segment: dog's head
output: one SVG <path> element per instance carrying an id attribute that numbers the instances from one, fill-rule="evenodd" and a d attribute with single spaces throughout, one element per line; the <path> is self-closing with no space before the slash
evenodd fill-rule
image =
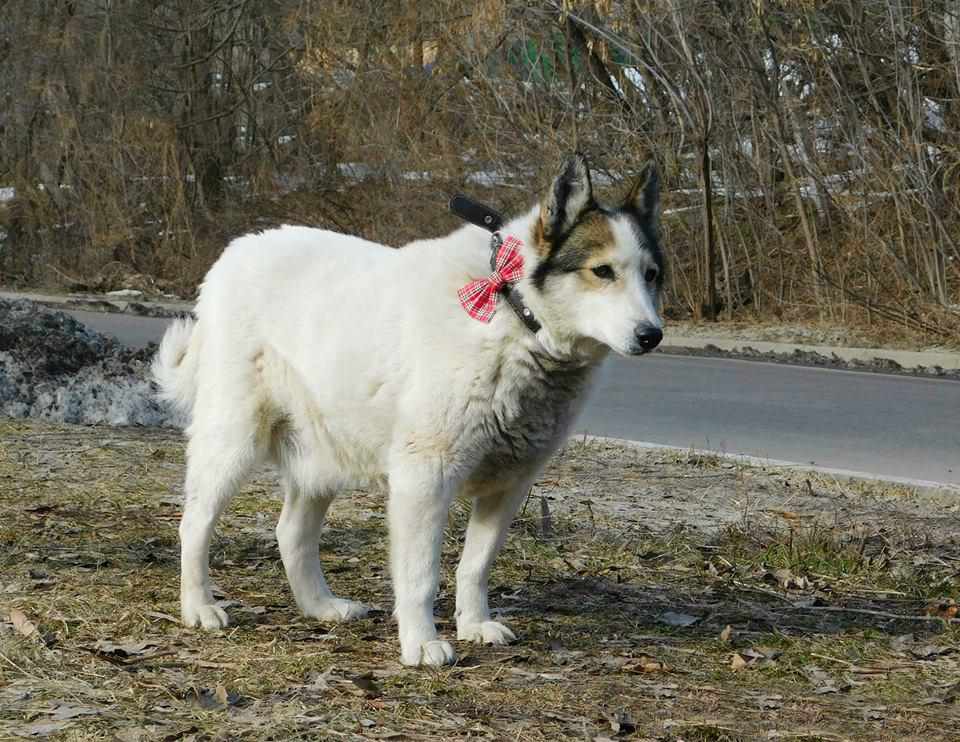
<path id="1" fill-rule="evenodd" d="M 531 291 L 537 294 L 536 301 L 549 324 L 550 333 L 565 343 L 575 343 L 583 339 L 593 340 L 625 355 L 638 355 L 654 349 L 662 338 L 662 323 L 657 310 L 664 273 L 664 260 L 658 241 L 659 182 L 656 167 L 649 162 L 620 204 L 603 206 L 595 201 L 587 163 L 580 154 L 568 159 L 541 201 L 539 215 L 532 228 L 533 250 L 536 260 L 527 273 Z"/>

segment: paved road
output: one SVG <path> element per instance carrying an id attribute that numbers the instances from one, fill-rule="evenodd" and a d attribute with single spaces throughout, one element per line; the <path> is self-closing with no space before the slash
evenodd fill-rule
<path id="1" fill-rule="evenodd" d="M 658 354 L 632 362 L 616 358 L 602 369 L 597 387 L 580 423 L 580 428 L 601 435 L 749 455 L 894 477 L 960 484 L 960 382 L 744 361 Z"/>
<path id="2" fill-rule="evenodd" d="M 800 367 L 754 362 L 660 354 L 638 359 L 611 358 L 604 367 L 577 430 L 583 432 L 640 441 L 758 456 L 805 464 L 960 485 L 960 382 Z M 141 346 L 160 337 L 166 320 L 89 312 L 71 312 L 81 321 L 130 345 Z"/>

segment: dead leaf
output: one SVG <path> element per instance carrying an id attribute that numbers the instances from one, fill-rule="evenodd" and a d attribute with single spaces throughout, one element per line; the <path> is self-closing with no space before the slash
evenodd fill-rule
<path id="1" fill-rule="evenodd" d="M 731 669 L 736 671 L 741 670 L 745 668 L 749 665 L 749 661 L 739 653 L 733 653 L 731 660 Z"/>
<path id="2" fill-rule="evenodd" d="M 744 651 L 744 653 L 751 657 L 773 661 L 779 658 L 782 654 L 782 650 L 771 647 L 761 645 Z"/>
<path id="3" fill-rule="evenodd" d="M 834 693 L 840 693 L 849 690 L 852 686 L 849 682 L 836 680 L 830 675 L 816 665 L 808 665 L 803 668 L 802 672 L 813 685 L 813 692 L 818 695 Z"/>
<path id="4" fill-rule="evenodd" d="M 925 615 L 934 616 L 947 620 L 951 620 L 957 618 L 960 611 L 960 607 L 955 599 L 951 598 L 932 602 L 925 607 Z"/>
<path id="5" fill-rule="evenodd" d="M 92 647 L 95 652 L 102 655 L 111 655 L 119 659 L 138 657 L 149 654 L 155 654 L 161 643 L 156 640 L 144 640 L 137 642 L 116 643 L 112 641 L 101 639 L 96 642 Z"/>
<path id="6" fill-rule="evenodd" d="M 225 706 L 229 705 L 229 701 L 228 694 L 226 688 L 222 685 L 218 685 L 214 693 L 214 696 L 221 706 Z"/>
<path id="7" fill-rule="evenodd" d="M 15 608 L 10 610 L 9 618 L 16 631 L 24 637 L 31 637 L 38 633 L 36 626 L 31 622 L 23 612 Z"/>
<path id="8" fill-rule="evenodd" d="M 767 572 L 764 576 L 764 581 L 775 583 L 783 590 L 796 589 L 806 589 L 810 587 L 810 583 L 808 579 L 804 577 L 795 575 L 790 569 L 782 568 L 771 572 Z"/>
<path id="9" fill-rule="evenodd" d="M 688 614 L 670 611 L 666 611 L 658 616 L 658 621 L 667 625 L 677 627 L 685 627 L 690 626 L 698 622 L 701 618 Z"/>
<path id="10" fill-rule="evenodd" d="M 759 646 L 738 651 L 731 657 L 731 669 L 738 670 L 748 667 L 754 667 L 767 666 L 775 662 L 777 658 L 782 655 L 782 651 L 769 647 Z"/>
<path id="11" fill-rule="evenodd" d="M 639 657 L 630 659 L 619 669 L 623 672 L 638 673 L 646 673 L 666 671 L 666 665 L 652 657 L 645 655 Z"/>
<path id="12" fill-rule="evenodd" d="M 202 708 L 209 710 L 221 710 L 238 704 L 241 698 L 237 693 L 228 691 L 224 686 L 218 685 L 215 689 L 203 688 L 198 690 L 193 689 L 185 695 L 186 700 L 194 702 Z"/>

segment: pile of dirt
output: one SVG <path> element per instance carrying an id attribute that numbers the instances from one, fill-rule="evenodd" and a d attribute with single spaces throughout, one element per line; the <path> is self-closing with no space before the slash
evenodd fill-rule
<path id="1" fill-rule="evenodd" d="M 113 425 L 139 425 L 170 426 L 179 423 L 173 412 L 156 401 L 149 377 L 149 365 L 155 346 L 135 351 L 91 330 L 65 313 L 52 310 L 31 302 L 0 300 L 0 414 L 12 417 L 30 417 L 69 423 L 105 423 Z"/>

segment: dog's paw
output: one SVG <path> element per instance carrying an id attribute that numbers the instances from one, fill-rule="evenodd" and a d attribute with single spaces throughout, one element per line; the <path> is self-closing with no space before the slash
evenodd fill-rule
<path id="1" fill-rule="evenodd" d="M 410 646 L 412 647 L 402 649 L 401 663 L 408 666 L 432 666 L 436 667 L 453 664 L 456 660 L 456 654 L 454 648 L 449 642 L 441 640 L 432 640 Z"/>
<path id="2" fill-rule="evenodd" d="M 483 622 L 458 625 L 458 631 L 457 636 L 458 640 L 469 641 L 480 644 L 505 645 L 517 640 L 515 634 L 507 627 L 499 622 L 491 621 L 483 621 Z"/>
<path id="3" fill-rule="evenodd" d="M 363 618 L 367 615 L 369 608 L 364 604 L 351 600 L 332 597 L 324 600 L 318 600 L 308 605 L 303 606 L 303 615 L 322 621 L 339 623 Z"/>
<path id="4" fill-rule="evenodd" d="M 207 630 L 218 630 L 228 626 L 229 620 L 226 611 L 222 608 L 214 604 L 204 604 L 190 605 L 184 604 L 182 608 L 182 619 L 184 624 L 189 627 L 201 627 Z"/>

